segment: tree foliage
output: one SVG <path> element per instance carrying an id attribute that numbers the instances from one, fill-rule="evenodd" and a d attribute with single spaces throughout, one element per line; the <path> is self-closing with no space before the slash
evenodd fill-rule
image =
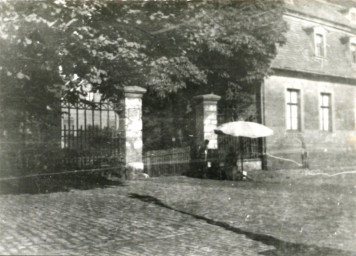
<path id="1" fill-rule="evenodd" d="M 246 98 L 246 92 L 258 85 L 268 73 L 270 64 L 276 53 L 277 44 L 284 44 L 286 26 L 282 19 L 283 6 L 280 1 L 272 0 L 238 1 L 207 1 L 199 2 L 177 1 L 104 1 L 100 0 L 84 1 L 9 1 L 0 3 L 0 81 L 1 97 L 0 102 L 2 125 L 2 135 L 18 131 L 20 126 L 34 124 L 40 130 L 54 124 L 49 121 L 60 111 L 58 101 L 63 100 L 74 102 L 84 98 L 89 91 L 102 93 L 104 99 L 116 101 L 122 96 L 124 86 L 135 85 L 146 87 L 148 91 L 148 102 L 164 99 L 185 90 L 190 96 L 200 93 L 213 92 L 223 96 L 227 104 L 233 105 L 237 101 Z M 27 131 L 21 130 L 29 135 L 34 133 L 34 127 Z"/>

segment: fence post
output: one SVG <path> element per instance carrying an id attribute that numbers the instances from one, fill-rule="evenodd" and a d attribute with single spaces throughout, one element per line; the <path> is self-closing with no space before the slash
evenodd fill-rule
<path id="1" fill-rule="evenodd" d="M 145 169 L 147 172 L 147 174 L 151 176 L 151 159 L 149 154 L 148 153 L 150 152 L 145 152 L 144 157 L 144 161 Z"/>
<path id="2" fill-rule="evenodd" d="M 171 166 L 170 164 L 171 167 L 173 163 L 173 176 L 177 175 L 176 174 L 177 157 L 175 153 L 176 153 L 174 148 L 173 147 L 170 155 Z"/>
<path id="3" fill-rule="evenodd" d="M 128 86 L 124 88 L 124 97 L 122 100 L 122 104 L 123 108 L 120 114 L 119 119 L 119 124 L 120 134 L 123 139 L 121 144 L 120 142 L 120 150 L 123 156 L 124 163 L 126 167 L 132 171 L 129 178 L 135 178 L 137 172 L 143 172 L 143 164 L 142 149 L 143 145 L 142 138 L 142 99 L 143 95 L 147 90 L 143 88 L 138 86 Z"/>

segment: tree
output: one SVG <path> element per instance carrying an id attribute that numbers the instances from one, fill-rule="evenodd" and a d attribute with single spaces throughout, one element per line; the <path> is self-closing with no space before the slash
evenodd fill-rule
<path id="1" fill-rule="evenodd" d="M 184 91 L 192 95 L 207 92 L 213 92 L 224 96 L 224 104 L 232 106 L 238 101 L 245 98 L 249 91 L 261 82 L 268 73 L 270 63 L 276 54 L 276 45 L 284 43 L 286 26 L 282 19 L 283 6 L 281 2 L 273 0 L 239 1 L 208 1 L 191 3 L 186 1 L 142 2 L 100 1 L 72 1 L 57 0 L 46 2 L 39 1 L 7 2 L 0 3 L 0 79 L 1 97 L 0 102 L 3 138 L 20 138 L 19 133 L 28 137 L 38 137 L 41 131 L 57 125 L 52 117 L 60 113 L 59 100 L 73 102 L 80 101 L 89 91 L 100 92 L 104 99 L 115 102 L 122 97 L 123 87 L 129 85 L 145 86 L 148 90 L 146 100 L 168 102 L 166 99 Z M 147 112 L 154 113 L 156 105 L 152 104 Z"/>

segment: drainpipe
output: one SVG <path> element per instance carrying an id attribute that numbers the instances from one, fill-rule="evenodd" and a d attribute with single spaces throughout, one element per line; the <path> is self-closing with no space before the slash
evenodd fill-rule
<path id="1" fill-rule="evenodd" d="M 263 81 L 260 86 L 260 102 L 259 100 L 260 108 L 260 120 L 261 124 L 265 125 L 265 86 L 264 81 Z M 262 160 L 262 170 L 267 170 L 267 166 L 266 149 L 266 139 L 264 136 L 261 140 L 262 157 L 261 162 Z"/>

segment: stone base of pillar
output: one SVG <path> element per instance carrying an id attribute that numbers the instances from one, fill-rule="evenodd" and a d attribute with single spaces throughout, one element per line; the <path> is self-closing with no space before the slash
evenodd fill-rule
<path id="1" fill-rule="evenodd" d="M 114 181 L 125 182 L 127 179 L 127 172 L 125 167 L 123 166 L 121 167 L 120 167 L 113 169 L 109 168 L 111 169 L 105 171 L 105 170 L 101 172 L 101 176 L 110 181 Z"/>
<path id="2" fill-rule="evenodd" d="M 106 170 L 108 171 L 103 171 L 101 172 L 101 176 L 108 180 L 113 181 L 125 182 L 127 180 L 131 180 L 144 179 L 149 178 L 148 174 L 144 173 L 143 170 L 143 163 L 135 162 L 137 163 L 131 163 L 126 166 L 122 166 L 121 168 Z"/>
<path id="3" fill-rule="evenodd" d="M 146 174 L 143 173 L 144 166 L 142 162 L 131 162 L 133 163 L 128 163 L 126 167 L 126 177 L 128 180 L 132 180 L 144 178 L 146 177 Z"/>

